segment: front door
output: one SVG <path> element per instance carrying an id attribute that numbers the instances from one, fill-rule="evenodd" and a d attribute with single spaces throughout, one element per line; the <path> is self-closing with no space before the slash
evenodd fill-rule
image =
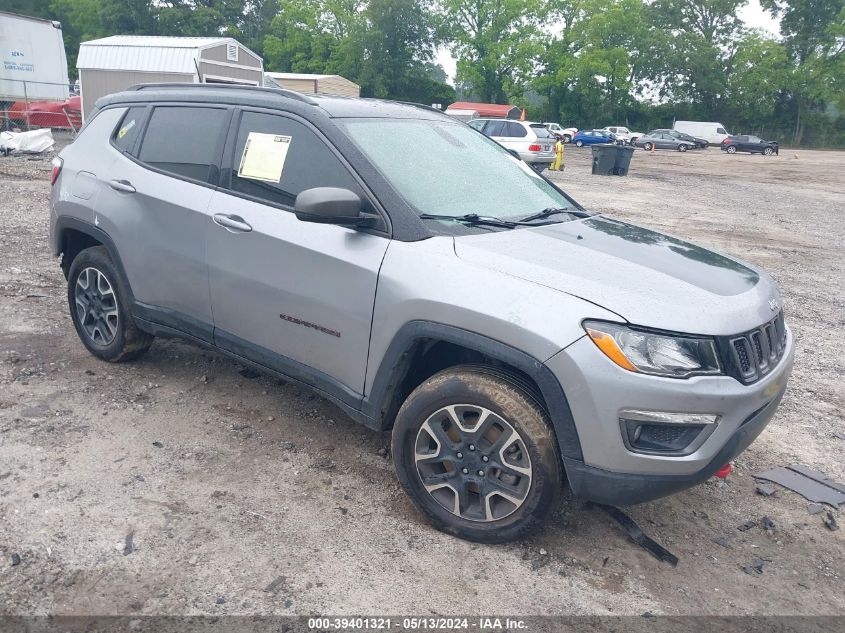
<path id="1" fill-rule="evenodd" d="M 365 210 L 374 211 L 359 183 L 324 140 L 308 125 L 291 117 L 266 112 L 244 111 L 236 127 L 229 176 L 224 168 L 224 184 L 212 197 L 209 210 L 212 219 L 208 231 L 208 260 L 216 345 L 314 385 L 347 401 L 363 391 L 378 272 L 390 240 L 383 236 L 334 225 L 302 222 L 292 213 L 297 193 L 315 187 L 339 187 L 353 190 L 365 200 Z M 257 164 L 249 154 L 264 144 L 261 162 Z M 276 152 L 275 141 L 288 146 Z M 257 172 L 250 165 L 261 166 Z"/>

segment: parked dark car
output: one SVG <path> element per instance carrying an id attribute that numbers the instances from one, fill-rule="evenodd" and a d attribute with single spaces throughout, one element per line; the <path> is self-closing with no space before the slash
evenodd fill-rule
<path id="1" fill-rule="evenodd" d="M 655 149 L 673 149 L 684 152 L 690 149 L 695 149 L 696 145 L 691 141 L 687 141 L 679 139 L 667 131 L 660 131 L 656 130 L 636 139 L 633 143 L 636 147 L 641 147 L 648 151 Z"/>
<path id="2" fill-rule="evenodd" d="M 724 139 L 721 144 L 721 150 L 731 154 L 739 152 L 760 153 L 764 155 L 779 154 L 779 144 L 774 141 L 768 141 L 752 135 L 733 135 Z"/>
<path id="3" fill-rule="evenodd" d="M 696 148 L 705 149 L 709 147 L 709 142 L 703 138 L 695 137 L 686 133 L 671 129 L 657 129 L 648 134 L 659 133 L 668 134 L 676 139 L 689 142 L 694 144 Z"/>

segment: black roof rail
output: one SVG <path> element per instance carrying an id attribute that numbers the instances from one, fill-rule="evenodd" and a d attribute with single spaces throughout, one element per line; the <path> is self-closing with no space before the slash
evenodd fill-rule
<path id="1" fill-rule="evenodd" d="M 298 92 L 281 88 L 275 88 L 237 84 L 211 83 L 182 83 L 174 82 L 172 83 L 158 83 L 136 84 L 126 88 L 126 91 L 139 91 L 151 89 L 162 90 L 174 89 L 172 90 L 193 89 L 239 89 L 258 92 L 262 92 L 292 99 L 312 105 L 317 105 L 317 102 L 303 94 Z"/>
<path id="2" fill-rule="evenodd" d="M 438 113 L 443 115 L 447 114 L 443 110 L 427 105 L 414 102 L 395 100 L 391 100 L 391 102 L 399 104 L 418 108 Z"/>

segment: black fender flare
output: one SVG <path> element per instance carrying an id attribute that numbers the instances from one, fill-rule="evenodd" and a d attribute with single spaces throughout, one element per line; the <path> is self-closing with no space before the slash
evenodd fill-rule
<path id="1" fill-rule="evenodd" d="M 52 248 L 55 255 L 63 253 L 65 231 L 73 230 L 87 235 L 101 244 L 106 248 L 120 275 L 121 280 L 129 295 L 129 303 L 134 306 L 135 302 L 134 295 L 116 246 L 110 236 L 104 231 L 92 223 L 69 216 L 60 216 L 57 220 L 53 230 L 52 239 Z"/>
<path id="2" fill-rule="evenodd" d="M 421 340 L 452 343 L 480 353 L 516 368 L 532 378 L 537 385 L 543 398 L 556 435 L 562 456 L 571 460 L 584 461 L 578 434 L 565 392 L 553 372 L 542 362 L 522 351 L 495 339 L 461 328 L 432 321 L 414 320 L 403 325 L 393 338 L 377 370 L 371 391 L 365 399 L 363 405 L 364 413 L 372 419 L 381 421 L 383 429 L 388 423 L 386 416 L 393 393 L 408 370 L 413 359 L 413 351 Z"/>

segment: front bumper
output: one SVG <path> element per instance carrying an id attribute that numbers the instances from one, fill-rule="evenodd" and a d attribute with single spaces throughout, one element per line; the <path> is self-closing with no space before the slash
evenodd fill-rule
<path id="1" fill-rule="evenodd" d="M 773 416 L 783 395 L 783 390 L 771 402 L 758 412 L 748 418 L 728 440 L 706 466 L 697 472 L 685 475 L 635 474 L 614 472 L 589 466 L 579 461 L 564 457 L 563 461 L 569 483 L 575 495 L 588 500 L 609 505 L 628 505 L 646 502 L 663 497 L 696 485 L 705 481 L 724 465 L 728 463 L 748 447 L 764 429 Z"/>
<path id="2" fill-rule="evenodd" d="M 792 334 L 787 328 L 786 348 L 778 365 L 759 381 L 747 386 L 728 376 L 699 376 L 681 380 L 628 372 L 613 363 L 585 336 L 546 362 L 565 389 L 581 445 L 583 461 L 564 458 L 564 465 L 573 491 L 579 496 L 599 502 L 613 504 L 637 503 L 661 497 L 703 481 L 747 447 L 760 433 L 772 417 L 784 393 L 793 362 L 794 350 Z M 719 424 L 694 451 L 684 455 L 673 455 L 636 452 L 626 446 L 620 426 L 620 412 L 625 409 L 720 415 Z"/>

